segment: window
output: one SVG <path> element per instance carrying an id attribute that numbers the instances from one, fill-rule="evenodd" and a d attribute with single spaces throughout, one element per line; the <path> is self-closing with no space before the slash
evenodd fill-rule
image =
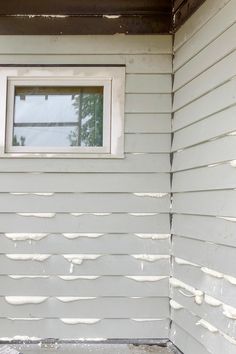
<path id="1" fill-rule="evenodd" d="M 23 68 L 0 68 L 1 91 L 0 106 L 5 108 L 0 111 L 1 125 L 1 156 L 8 157 L 42 157 L 94 157 L 119 157 L 123 157 L 123 133 L 124 97 L 124 67 L 105 67 L 101 68 L 89 67 L 75 67 L 71 68 L 65 67 L 45 67 Z"/>

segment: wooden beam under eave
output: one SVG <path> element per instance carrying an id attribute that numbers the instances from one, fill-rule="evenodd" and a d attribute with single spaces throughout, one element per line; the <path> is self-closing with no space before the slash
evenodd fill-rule
<path id="1" fill-rule="evenodd" d="M 157 14 L 159 15 L 139 16 L 122 16 L 115 18 L 109 18 L 102 16 L 68 16 L 62 17 L 40 16 L 0 16 L 0 35 L 87 35 L 92 34 L 96 35 L 121 33 L 126 34 L 165 34 L 170 33 L 172 24 L 170 14 Z"/>

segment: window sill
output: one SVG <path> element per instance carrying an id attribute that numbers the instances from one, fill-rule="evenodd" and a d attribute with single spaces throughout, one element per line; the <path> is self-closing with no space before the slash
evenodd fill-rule
<path id="1" fill-rule="evenodd" d="M 43 159 L 41 158 L 49 159 L 53 158 L 54 159 L 66 158 L 73 159 L 120 159 L 125 158 L 124 153 L 117 155 L 119 154 L 95 153 L 89 153 L 91 154 L 85 153 L 77 153 L 79 154 L 71 153 L 3 153 L 5 154 L 0 154 L 0 159 L 5 158 L 13 159 L 17 158 L 34 159 L 38 159 L 36 158 Z"/>

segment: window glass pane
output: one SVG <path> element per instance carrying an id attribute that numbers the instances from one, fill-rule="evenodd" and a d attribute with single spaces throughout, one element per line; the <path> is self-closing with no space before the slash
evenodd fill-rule
<path id="1" fill-rule="evenodd" d="M 14 146 L 55 147 L 61 147 L 80 146 L 84 147 L 95 146 L 103 146 L 103 87 L 24 87 L 15 87 L 14 117 L 12 142 Z"/>

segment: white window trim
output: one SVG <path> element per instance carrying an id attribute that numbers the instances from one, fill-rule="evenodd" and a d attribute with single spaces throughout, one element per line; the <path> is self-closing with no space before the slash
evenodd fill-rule
<path id="1" fill-rule="evenodd" d="M 124 103 L 125 81 L 125 67 L 21 67 L 12 67 L 10 68 L 0 68 L 0 157 L 8 158 L 12 157 L 29 158 L 35 157 L 42 158 L 124 158 Z M 14 89 L 16 85 L 23 86 L 104 86 L 103 137 L 103 147 L 71 147 L 60 148 L 46 147 L 12 146 L 13 119 L 14 99 Z"/>

